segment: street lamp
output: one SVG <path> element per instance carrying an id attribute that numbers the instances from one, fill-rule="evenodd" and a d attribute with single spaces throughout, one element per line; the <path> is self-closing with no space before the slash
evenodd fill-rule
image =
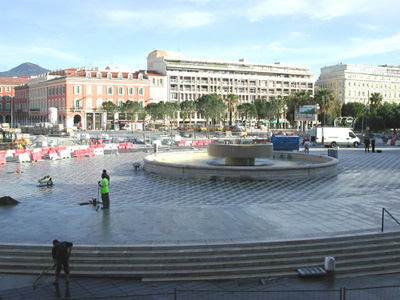
<path id="1" fill-rule="evenodd" d="M 288 108 L 289 107 L 285 104 L 283 107 L 284 113 L 284 129 L 287 129 L 287 123 L 286 112 Z"/>
<path id="2" fill-rule="evenodd" d="M 316 126 L 315 124 L 316 128 L 318 124 L 318 112 L 320 108 L 319 104 L 317 102 L 316 107 L 316 114 L 315 118 Z"/>
<path id="3" fill-rule="evenodd" d="M 365 110 L 369 110 L 371 108 L 367 105 L 366 104 L 363 108 L 362 121 L 362 137 L 364 141 L 364 118 Z"/>

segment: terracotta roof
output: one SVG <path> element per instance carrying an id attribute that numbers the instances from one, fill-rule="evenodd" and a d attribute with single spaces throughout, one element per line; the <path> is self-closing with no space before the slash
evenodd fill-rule
<path id="1" fill-rule="evenodd" d="M 22 78 L 4 77 L 0 77 L 0 85 L 6 85 L 15 86 L 25 84 L 29 83 L 28 82 L 28 78 Z"/>
<path id="2" fill-rule="evenodd" d="M 147 71 L 147 74 L 150 76 L 157 76 L 164 77 L 166 76 L 159 73 L 157 71 L 149 70 L 151 71 Z"/>

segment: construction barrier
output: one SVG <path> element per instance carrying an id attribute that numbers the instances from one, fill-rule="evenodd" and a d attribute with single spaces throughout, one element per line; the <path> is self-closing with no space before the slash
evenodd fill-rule
<path id="1" fill-rule="evenodd" d="M 0 156 L 0 165 L 5 164 L 6 164 L 6 157 L 4 156 Z"/>
<path id="2" fill-rule="evenodd" d="M 92 148 L 87 148 L 89 149 L 85 149 L 85 156 L 94 156 L 94 149 Z"/>
<path id="3" fill-rule="evenodd" d="M 32 162 L 36 162 L 44 159 L 44 158 L 41 152 L 33 152 L 30 154 L 31 160 Z"/>
<path id="4" fill-rule="evenodd" d="M 95 156 L 99 156 L 104 155 L 104 149 L 102 148 L 94 148 L 94 154 Z"/>
<path id="5" fill-rule="evenodd" d="M 60 159 L 60 156 L 56 153 L 58 152 L 50 151 L 48 155 L 49 157 L 49 159 L 54 160 Z"/>
<path id="6" fill-rule="evenodd" d="M 71 154 L 69 150 L 63 149 L 64 150 L 60 150 L 59 153 L 60 158 L 63 159 L 71 158 Z"/>
<path id="7" fill-rule="evenodd" d="M 18 154 L 18 161 L 21 163 L 25 162 L 29 162 L 31 161 L 29 153 L 22 153 Z"/>

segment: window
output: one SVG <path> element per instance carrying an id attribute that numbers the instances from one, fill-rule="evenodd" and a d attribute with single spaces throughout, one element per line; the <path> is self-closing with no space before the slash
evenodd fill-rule
<path id="1" fill-rule="evenodd" d="M 86 101 L 86 107 L 88 108 L 92 108 L 92 98 L 87 98 Z"/>
<path id="2" fill-rule="evenodd" d="M 101 72 L 97 72 L 96 77 L 98 78 L 96 79 L 101 79 L 102 77 L 102 76 Z"/>
<path id="3" fill-rule="evenodd" d="M 102 86 L 97 86 L 97 93 L 98 95 L 102 95 Z"/>
<path id="4" fill-rule="evenodd" d="M 107 72 L 107 77 L 108 79 L 112 79 L 112 74 L 110 71 L 108 74 Z"/>
<path id="5" fill-rule="evenodd" d="M 122 73 L 118 73 L 118 79 L 123 79 L 123 74 Z"/>
<path id="6" fill-rule="evenodd" d="M 160 86 L 164 86 L 164 81 L 161 77 L 161 79 L 159 79 L 160 85 L 159 83 Z"/>
<path id="7" fill-rule="evenodd" d="M 124 105 L 124 101 L 122 99 L 118 99 L 118 105 L 117 103 L 118 107 L 123 107 Z"/>
<path id="8" fill-rule="evenodd" d="M 80 109 L 82 107 L 81 100 L 82 99 L 74 99 L 74 108 L 76 109 Z"/>
<path id="9" fill-rule="evenodd" d="M 143 87 L 139 87 L 138 90 L 138 95 L 143 96 L 144 94 L 144 88 Z"/>
<path id="10" fill-rule="evenodd" d="M 128 75 L 128 79 L 131 80 L 133 79 L 133 76 L 130 72 Z"/>
<path id="11" fill-rule="evenodd" d="M 140 107 L 144 108 L 144 101 L 143 100 L 139 100 L 138 103 L 142 106 Z"/>
<path id="12" fill-rule="evenodd" d="M 89 95 L 93 94 L 92 93 L 92 86 L 91 85 L 87 85 L 86 88 L 86 93 Z"/>
<path id="13" fill-rule="evenodd" d="M 128 87 L 128 95 L 134 95 L 134 88 L 132 87 Z"/>
<path id="14" fill-rule="evenodd" d="M 91 78 L 91 73 L 90 72 L 86 72 L 86 78 Z"/>
<path id="15" fill-rule="evenodd" d="M 108 86 L 107 89 L 107 95 L 113 95 L 113 87 L 112 86 Z"/>
<path id="16" fill-rule="evenodd" d="M 81 86 L 79 85 L 75 85 L 74 88 L 74 94 L 80 94 L 81 92 Z"/>
<path id="17" fill-rule="evenodd" d="M 123 95 L 124 93 L 124 88 L 122 87 L 118 87 L 118 95 Z"/>
<path id="18" fill-rule="evenodd" d="M 101 108 L 102 106 L 103 99 L 101 98 L 97 98 L 96 108 L 97 106 L 97 108 Z"/>
<path id="19" fill-rule="evenodd" d="M 62 86 L 62 93 L 64 96 L 65 92 L 65 86 Z"/>
<path id="20" fill-rule="evenodd" d="M 6 88 L 5 86 L 5 92 L 11 92 L 11 87 L 7 86 Z"/>

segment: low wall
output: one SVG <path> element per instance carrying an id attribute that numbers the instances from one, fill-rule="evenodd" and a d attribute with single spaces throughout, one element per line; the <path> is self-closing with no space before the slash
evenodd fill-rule
<path id="1" fill-rule="evenodd" d="M 179 163 L 179 158 L 183 155 L 204 155 L 205 159 L 208 153 L 200 153 L 192 151 L 185 152 L 150 155 L 144 158 L 144 171 L 171 176 L 194 178 L 201 178 L 211 180 L 279 180 L 313 178 L 332 174 L 336 174 L 338 160 L 334 158 L 326 156 L 320 156 L 307 154 L 286 152 L 274 152 L 274 155 L 284 155 L 288 159 L 297 159 L 313 161 L 319 163 L 308 164 L 293 166 L 253 166 L 249 167 L 239 166 L 222 166 L 190 165 L 161 161 L 164 156 L 167 160 L 175 158 Z"/>

